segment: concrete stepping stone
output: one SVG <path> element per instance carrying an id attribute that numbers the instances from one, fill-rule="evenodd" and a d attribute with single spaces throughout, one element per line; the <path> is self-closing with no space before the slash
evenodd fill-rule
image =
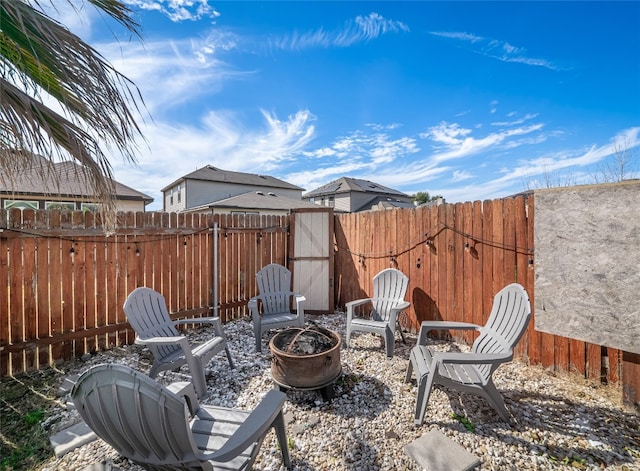
<path id="1" fill-rule="evenodd" d="M 57 458 L 62 456 L 70 451 L 94 440 L 97 438 L 96 434 L 92 431 L 84 421 L 82 421 L 59 432 L 50 437 L 50 442 Z"/>
<path id="2" fill-rule="evenodd" d="M 480 459 L 468 451 L 463 447 L 436 430 L 432 430 L 405 446 L 405 452 L 419 465 L 424 469 L 431 471 L 469 471 L 479 466 L 481 463 Z"/>

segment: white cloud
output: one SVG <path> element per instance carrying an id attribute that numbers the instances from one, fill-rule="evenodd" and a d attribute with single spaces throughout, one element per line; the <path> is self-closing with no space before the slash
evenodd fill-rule
<path id="1" fill-rule="evenodd" d="M 214 20 L 221 15 L 207 0 L 123 0 L 125 4 L 143 10 L 160 12 L 169 18 L 172 22 L 189 21 L 193 21 L 205 18 L 209 18 Z"/>
<path id="2" fill-rule="evenodd" d="M 367 42 L 388 33 L 409 32 L 409 27 L 402 22 L 386 19 L 377 13 L 373 12 L 366 16 L 359 16 L 345 24 L 344 29 L 333 31 L 327 31 L 322 28 L 312 31 L 302 33 L 296 32 L 270 41 L 271 46 L 278 49 L 293 50 L 301 50 L 316 47 L 347 47 L 357 43 Z"/>
<path id="3" fill-rule="evenodd" d="M 503 144 L 509 147 L 513 147 L 519 141 L 513 141 L 505 142 L 509 139 L 518 136 L 527 135 L 534 132 L 539 131 L 543 128 L 543 124 L 535 124 L 524 127 L 502 130 L 498 132 L 491 133 L 481 138 L 476 138 L 469 136 L 472 130 L 460 128 L 458 124 L 442 122 L 438 125 L 429 129 L 429 131 L 420 135 L 422 138 L 429 138 L 439 144 L 445 144 L 437 149 L 444 149 L 438 153 L 434 154 L 429 158 L 434 162 L 441 162 L 477 154 L 490 148 L 494 148 Z"/>
<path id="4" fill-rule="evenodd" d="M 116 69 L 135 83 L 138 87 L 149 111 L 154 118 L 177 105 L 191 101 L 205 93 L 212 94 L 222 90 L 224 82 L 230 79 L 237 79 L 252 73 L 235 70 L 224 62 L 213 57 L 203 60 L 205 46 L 201 43 L 189 40 L 177 41 L 155 41 L 142 44 L 135 42 L 125 46 L 119 43 L 99 44 L 95 46 L 110 62 Z"/>
<path id="5" fill-rule="evenodd" d="M 473 175 L 469 172 L 468 171 L 454 170 L 452 178 L 454 182 L 457 182 L 470 179 L 471 178 L 473 178 Z"/>
<path id="6" fill-rule="evenodd" d="M 430 34 L 440 37 L 464 42 L 470 44 L 470 50 L 475 53 L 479 54 L 505 62 L 522 63 L 528 65 L 546 68 L 553 70 L 559 70 L 558 66 L 546 59 L 530 57 L 526 49 L 522 47 L 514 46 L 507 42 L 483 37 L 468 33 L 458 32 L 431 32 Z"/>
<path id="7" fill-rule="evenodd" d="M 536 113 L 527 114 L 521 118 L 510 121 L 498 121 L 490 123 L 493 126 L 497 126 L 502 127 L 518 125 L 522 124 L 527 121 L 535 118 L 539 115 Z M 511 112 L 506 115 L 511 118 L 517 114 L 513 112 Z"/>

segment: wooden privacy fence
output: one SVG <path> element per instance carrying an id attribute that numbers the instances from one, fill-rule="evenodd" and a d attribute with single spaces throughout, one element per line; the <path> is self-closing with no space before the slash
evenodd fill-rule
<path id="1" fill-rule="evenodd" d="M 405 328 L 416 332 L 422 320 L 450 320 L 484 324 L 490 311 L 494 295 L 508 283 L 517 282 L 525 286 L 534 307 L 534 196 L 530 195 L 486 201 L 337 215 L 335 219 L 335 259 L 336 305 L 343 306 L 348 301 L 364 297 L 371 292 L 371 278 L 386 267 L 396 267 L 411 279 L 406 298 L 412 305 L 401 321 Z M 516 351 L 516 356 L 558 371 L 571 371 L 597 380 L 618 381 L 621 351 L 563 337 L 537 332 L 532 320 Z M 460 338 L 469 343 L 473 342 L 472 333 L 467 332 Z"/>
<path id="2" fill-rule="evenodd" d="M 11 374 L 114 345 L 132 342 L 133 338 L 121 308 L 127 295 L 134 287 L 146 285 L 163 293 L 174 315 L 184 317 L 208 315 L 212 307 L 224 322 L 244 316 L 248 299 L 256 293 L 254 273 L 269 262 L 287 264 L 290 249 L 289 232 L 292 216 L 252 216 L 157 213 L 119 213 L 116 231 L 105 237 L 99 218 L 91 213 L 0 209 L 0 374 Z M 370 293 L 372 276 L 385 267 L 397 267 L 410 277 L 408 296 L 411 306 L 402 322 L 405 328 L 415 331 L 423 319 L 441 319 L 485 323 L 495 293 L 514 280 L 526 287 L 534 306 L 534 196 L 530 195 L 488 201 L 339 215 L 335 216 L 334 290 L 336 307 Z M 592 379 L 618 382 L 621 351 L 535 331 L 533 321 L 517 348 L 516 355 L 559 371 L 571 371 Z M 471 334 L 466 333 L 461 340 L 472 342 Z"/>
<path id="3" fill-rule="evenodd" d="M 138 286 L 148 286 L 164 294 L 173 316 L 188 317 L 208 315 L 215 307 L 223 322 L 246 315 L 246 301 L 256 294 L 254 274 L 266 263 L 286 263 L 289 220 L 287 216 L 254 216 L 159 213 L 119 213 L 114 232 L 106 236 L 98 215 L 88 212 L 66 212 L 39 210 L 0 209 L 0 371 L 3 375 L 17 373 L 94 351 L 132 342 L 134 337 L 121 308 L 128 293 Z"/>

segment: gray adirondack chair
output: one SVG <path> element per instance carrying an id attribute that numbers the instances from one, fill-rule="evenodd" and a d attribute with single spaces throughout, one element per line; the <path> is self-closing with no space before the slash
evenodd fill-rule
<path id="1" fill-rule="evenodd" d="M 140 287 L 133 290 L 126 299 L 123 308 L 128 321 L 136 332 L 136 344 L 145 345 L 150 349 L 153 355 L 154 362 L 149 373 L 149 377 L 154 377 L 160 372 L 168 370 L 176 370 L 186 364 L 190 371 L 196 392 L 203 398 L 206 394 L 206 384 L 204 367 L 213 357 L 224 350 L 230 366 L 234 367 L 232 359 L 220 321 L 218 317 L 195 318 L 172 321 L 170 317 L 164 297 L 159 293 L 147 287 Z M 210 324 L 214 326 L 215 334 L 212 338 L 200 344 L 191 346 L 188 339 L 176 329 L 178 324 Z"/>
<path id="2" fill-rule="evenodd" d="M 415 369 L 418 388 L 414 420 L 416 426 L 423 423 L 432 388 L 436 383 L 463 392 L 478 395 L 485 398 L 505 422 L 510 422 L 510 417 L 502 396 L 492 381 L 492 374 L 501 364 L 513 360 L 513 349 L 526 330 L 531 316 L 531 308 L 528 294 L 520 284 L 513 283 L 500 290 L 494 298 L 492 309 L 486 324 L 482 327 L 471 323 L 440 321 L 428 321 L 422 322 L 417 341 L 410 354 L 410 360 L 406 371 L 405 382 L 410 382 Z M 470 329 L 478 331 L 479 335 L 474 342 L 470 353 L 450 352 L 435 352 L 427 347 L 427 333 L 432 330 L 463 330 Z"/>
<path id="3" fill-rule="evenodd" d="M 248 304 L 252 317 L 257 351 L 261 352 L 262 335 L 268 330 L 286 327 L 304 327 L 304 309 L 303 304 L 306 298 L 300 294 L 292 291 L 291 286 L 291 272 L 284 266 L 277 264 L 269 264 L 264 267 L 256 274 L 256 278 L 259 294 L 249 300 Z M 295 313 L 291 311 L 291 301 L 295 301 L 296 308 Z"/>
<path id="4" fill-rule="evenodd" d="M 346 303 L 347 312 L 346 333 L 346 345 L 349 349 L 352 333 L 357 331 L 374 333 L 382 336 L 385 340 L 386 356 L 392 359 L 395 345 L 395 335 L 399 314 L 410 306 L 409 302 L 404 300 L 409 281 L 408 277 L 398 270 L 390 268 L 381 271 L 373 279 L 373 298 L 364 298 Z M 370 316 L 366 318 L 356 316 L 355 307 L 368 303 L 372 305 Z M 401 329 L 399 331 L 404 342 L 404 336 Z"/>
<path id="5" fill-rule="evenodd" d="M 244 411 L 227 408 L 199 405 L 191 383 L 175 383 L 166 387 L 145 375 L 127 366 L 115 364 L 102 364 L 93 367 L 82 374 L 72 389 L 71 398 L 81 417 L 96 434 L 125 457 L 149 470 L 179 470 L 250 469 L 269 430 L 274 427 L 285 467 L 291 467 L 282 408 L 287 395 L 277 390 L 270 390 L 253 411 Z"/>

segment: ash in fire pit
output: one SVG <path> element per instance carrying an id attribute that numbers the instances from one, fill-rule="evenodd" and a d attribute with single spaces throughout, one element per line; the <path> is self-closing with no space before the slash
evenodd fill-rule
<path id="1" fill-rule="evenodd" d="M 313 325 L 305 329 L 289 329 L 280 333 L 276 342 L 274 342 L 275 347 L 284 352 L 295 355 L 311 355 L 321 353 L 329 350 L 338 344 L 338 339 L 327 330 L 317 326 Z"/>

